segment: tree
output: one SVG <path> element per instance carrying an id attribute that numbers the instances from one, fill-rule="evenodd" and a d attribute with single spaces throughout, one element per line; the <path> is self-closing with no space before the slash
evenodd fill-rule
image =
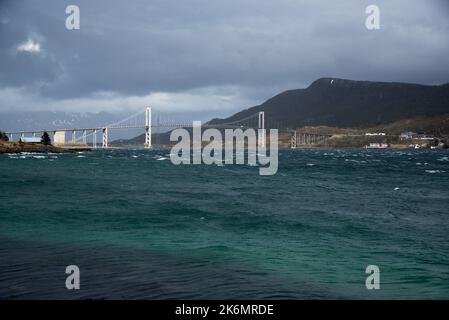
<path id="1" fill-rule="evenodd" d="M 4 132 L 0 131 L 0 141 L 7 141 L 5 142 L 9 141 L 9 138 L 8 137 Z"/>
<path id="2" fill-rule="evenodd" d="M 48 133 L 45 131 L 42 136 L 41 138 L 41 142 L 45 145 L 49 145 L 51 144 L 51 140 Z"/>

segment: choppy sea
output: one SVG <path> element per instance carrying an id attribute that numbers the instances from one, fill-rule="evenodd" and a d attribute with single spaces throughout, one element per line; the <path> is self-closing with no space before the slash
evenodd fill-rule
<path id="1" fill-rule="evenodd" d="M 335 299 L 449 299 L 449 152 L 433 150 L 302 150 L 280 151 L 278 174 L 260 177 L 258 167 L 243 165 L 173 165 L 166 150 L 114 150 L 72 154 L 25 154 L 0 156 L 0 299 L 116 299 Z M 65 267 L 76 264 L 80 270 L 80 290 L 66 290 Z M 380 290 L 367 290 L 365 269 L 370 264 L 380 268 Z"/>

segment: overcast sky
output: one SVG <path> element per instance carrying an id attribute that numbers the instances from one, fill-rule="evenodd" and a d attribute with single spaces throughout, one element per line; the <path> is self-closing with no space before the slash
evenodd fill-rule
<path id="1" fill-rule="evenodd" d="M 205 114 L 223 116 L 260 103 L 275 94 L 288 89 L 307 87 L 313 80 L 322 77 L 336 77 L 360 80 L 398 81 L 434 84 L 449 83 L 449 0 L 341 0 L 337 1 L 301 0 L 132 0 L 125 1 L 81 0 L 63 1 L 59 0 L 19 1 L 0 0 L 0 112 L 34 110 L 131 112 L 148 105 L 165 112 L 201 112 Z M 65 7 L 71 4 L 79 5 L 81 13 L 81 30 L 68 31 L 65 26 Z M 365 27 L 365 9 L 370 3 L 380 6 L 381 30 L 371 31 Z"/>

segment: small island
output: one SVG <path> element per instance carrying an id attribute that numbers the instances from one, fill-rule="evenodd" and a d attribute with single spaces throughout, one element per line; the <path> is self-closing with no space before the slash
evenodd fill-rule
<path id="1" fill-rule="evenodd" d="M 8 142 L 0 141 L 0 154 L 9 153 L 20 153 L 24 152 L 35 153 L 58 153 L 67 152 L 68 150 L 66 149 L 55 147 L 51 145 L 46 145 L 39 143 L 12 142 Z"/>
<path id="2" fill-rule="evenodd" d="M 49 136 L 45 131 L 41 138 L 34 138 L 29 141 L 27 139 L 16 141 L 10 141 L 7 135 L 0 131 L 0 154 L 11 153 L 20 153 L 24 152 L 29 153 L 62 153 L 78 151 L 85 151 L 92 150 L 88 147 L 84 148 L 65 148 L 53 146 Z"/>

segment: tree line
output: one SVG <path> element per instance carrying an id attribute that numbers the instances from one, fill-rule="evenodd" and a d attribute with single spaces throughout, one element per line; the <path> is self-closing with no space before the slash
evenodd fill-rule
<path id="1" fill-rule="evenodd" d="M 8 137 L 4 132 L 0 131 L 0 141 L 7 141 L 5 142 L 9 141 L 9 138 Z"/>

